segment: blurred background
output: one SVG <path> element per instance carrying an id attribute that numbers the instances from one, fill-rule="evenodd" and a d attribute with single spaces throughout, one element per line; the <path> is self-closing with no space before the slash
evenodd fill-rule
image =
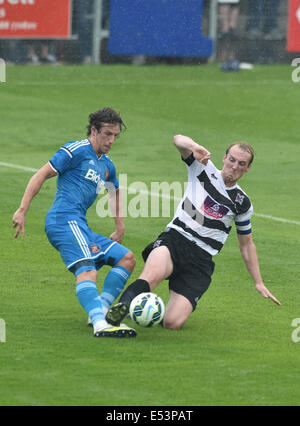
<path id="1" fill-rule="evenodd" d="M 148 0 L 62 0 L 70 10 L 70 33 L 62 36 L 39 37 L 38 33 L 21 36 L 12 32 L 8 35 L 3 30 L 7 16 L 6 6 L 10 6 L 16 20 L 22 8 L 34 8 L 35 0 L 22 0 L 12 7 L 9 0 L 4 0 L 0 6 L 0 57 L 10 64 L 51 64 L 55 65 L 72 64 L 110 64 L 115 63 L 141 65 L 165 63 L 170 64 L 200 64 L 208 62 L 225 62 L 233 60 L 255 64 L 291 63 L 293 55 L 287 48 L 289 7 L 294 0 L 180 0 Z M 56 27 L 57 21 L 55 14 L 49 12 L 48 23 Z M 49 9 L 53 3 L 49 0 L 36 0 L 43 3 Z"/>

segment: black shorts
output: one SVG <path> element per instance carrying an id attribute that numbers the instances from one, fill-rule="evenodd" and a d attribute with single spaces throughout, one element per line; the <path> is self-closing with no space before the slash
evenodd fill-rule
<path id="1" fill-rule="evenodd" d="M 169 288 L 175 292 L 184 296 L 189 300 L 195 310 L 197 303 L 208 288 L 211 282 L 211 277 L 213 273 L 215 265 L 210 254 L 192 242 L 173 229 L 159 235 L 156 241 L 148 245 L 142 253 L 145 262 L 152 250 L 161 246 L 166 246 L 170 253 L 173 263 L 173 272 L 169 278 Z"/>

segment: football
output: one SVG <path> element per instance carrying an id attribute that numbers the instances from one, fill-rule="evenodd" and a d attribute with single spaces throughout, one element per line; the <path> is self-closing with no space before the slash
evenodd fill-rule
<path id="1" fill-rule="evenodd" d="M 145 327 L 149 327 L 156 324 L 159 324 L 162 320 L 165 313 L 165 307 L 164 303 L 160 297 L 153 293 L 149 292 L 146 293 L 142 293 L 135 297 L 131 302 L 129 311 L 131 319 L 136 323 L 141 326 Z"/>

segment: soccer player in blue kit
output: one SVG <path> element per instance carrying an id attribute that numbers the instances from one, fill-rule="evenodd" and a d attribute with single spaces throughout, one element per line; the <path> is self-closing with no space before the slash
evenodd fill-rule
<path id="1" fill-rule="evenodd" d="M 105 320 L 105 316 L 111 304 L 118 298 L 135 266 L 135 260 L 131 251 L 121 245 L 125 230 L 121 210 L 121 196 L 115 166 L 107 155 L 115 141 L 125 126 L 118 112 L 110 108 L 104 108 L 89 115 L 88 139 L 66 143 L 56 153 L 29 181 L 19 208 L 13 216 L 13 225 L 16 229 L 15 238 L 21 233 L 23 240 L 25 233 L 26 214 L 33 198 L 39 191 L 47 179 L 57 176 L 57 189 L 54 202 L 47 215 L 45 230 L 50 243 L 58 250 L 66 266 L 76 277 L 76 294 L 81 305 L 86 311 L 93 326 L 95 337 L 135 337 L 136 333 L 134 329 L 128 327 L 124 324 L 114 327 Z M 115 232 L 108 238 L 92 231 L 87 225 L 86 212 L 96 199 L 98 194 L 104 185 L 114 200 L 115 213 L 114 217 L 116 228 Z M 111 265 L 111 269 L 105 278 L 101 295 L 97 289 L 97 271 L 104 265 Z"/>

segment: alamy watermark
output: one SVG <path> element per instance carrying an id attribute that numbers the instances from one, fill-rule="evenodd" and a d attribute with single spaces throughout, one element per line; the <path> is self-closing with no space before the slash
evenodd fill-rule
<path id="1" fill-rule="evenodd" d="M 5 83 L 6 81 L 6 61 L 5 63 L 4 59 L 0 58 L 0 83 Z"/>
<path id="2" fill-rule="evenodd" d="M 0 343 L 5 343 L 6 341 L 6 324 L 4 320 L 0 318 Z"/>
<path id="3" fill-rule="evenodd" d="M 135 182 L 128 184 L 127 174 L 119 174 L 119 182 L 122 195 L 122 207 L 121 212 L 123 217 L 129 217 L 136 218 L 141 217 L 145 218 L 149 217 L 153 218 L 162 217 L 168 218 L 173 215 L 181 199 L 182 202 L 181 208 L 192 218 L 202 225 L 204 216 L 199 210 L 203 211 L 205 198 L 205 193 L 202 182 L 199 181 L 195 183 L 167 182 L 152 182 L 148 185 L 144 182 Z M 115 188 L 113 184 L 99 179 L 97 192 L 102 195 L 99 199 L 96 205 L 96 212 L 99 217 L 115 217 L 117 210 L 117 201 Z M 214 203 L 210 206 L 212 213 L 218 215 L 219 204 Z M 187 185 L 189 185 L 189 198 L 185 193 L 187 189 Z M 92 172 L 86 174 L 92 178 Z M 92 179 L 97 179 L 94 175 Z"/>
<path id="4" fill-rule="evenodd" d="M 299 83 L 300 81 L 300 58 L 296 58 L 294 59 L 293 60 L 291 66 L 296 67 L 295 69 L 292 73 L 292 81 L 295 83 Z"/>
<path id="5" fill-rule="evenodd" d="M 292 333 L 291 338 L 294 343 L 299 343 L 300 341 L 300 318 L 296 318 L 292 320 L 291 326 L 295 328 Z"/>

